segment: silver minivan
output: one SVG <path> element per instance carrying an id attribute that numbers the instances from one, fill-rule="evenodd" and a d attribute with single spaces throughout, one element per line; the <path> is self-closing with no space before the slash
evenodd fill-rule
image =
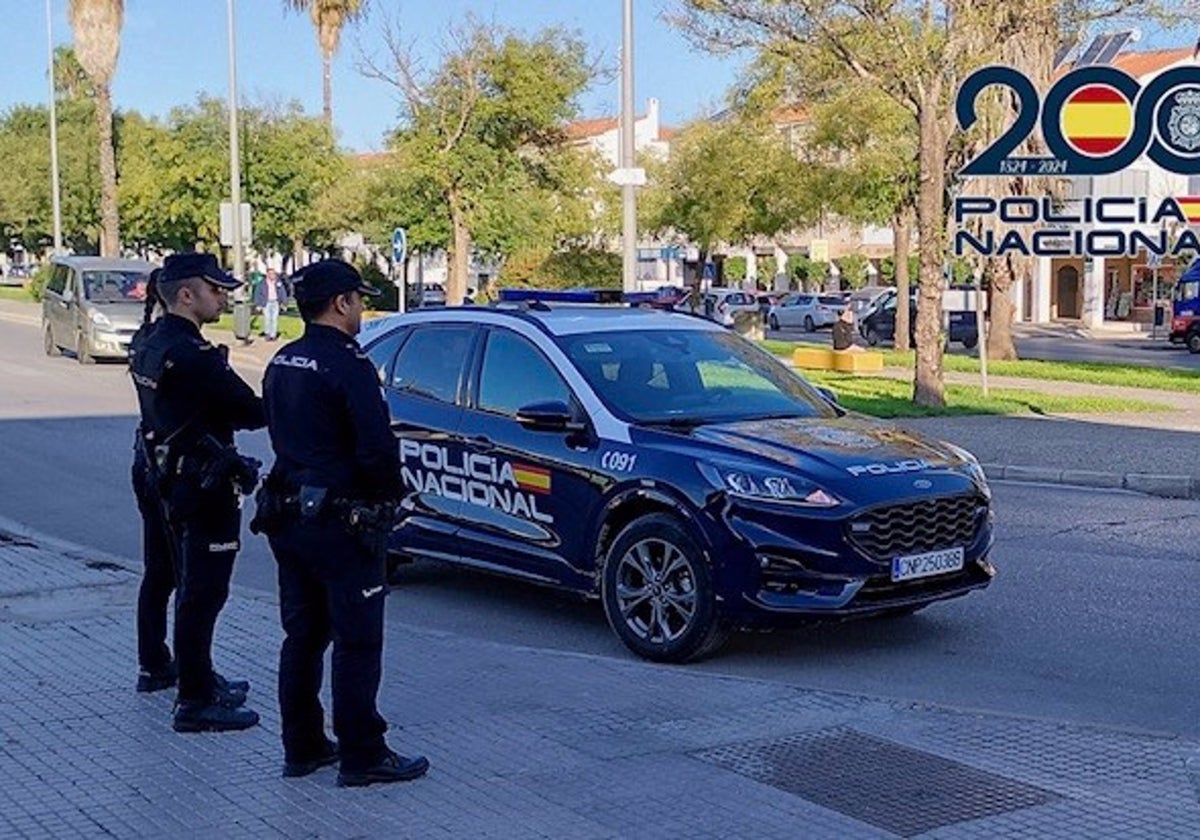
<path id="1" fill-rule="evenodd" d="M 129 343 L 142 321 L 147 282 L 154 265 L 147 261 L 76 256 L 64 256 L 52 258 L 52 272 L 43 293 L 42 320 L 44 348 L 47 355 L 57 356 L 65 349 L 73 352 L 80 364 L 89 364 L 98 358 L 126 359 Z"/>

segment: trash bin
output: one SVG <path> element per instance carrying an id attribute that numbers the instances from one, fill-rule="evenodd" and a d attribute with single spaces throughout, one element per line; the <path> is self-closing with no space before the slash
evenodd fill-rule
<path id="1" fill-rule="evenodd" d="M 1155 327 L 1160 327 L 1164 325 L 1165 321 L 1165 307 L 1161 304 L 1156 303 L 1154 313 L 1154 319 L 1153 323 Z"/>

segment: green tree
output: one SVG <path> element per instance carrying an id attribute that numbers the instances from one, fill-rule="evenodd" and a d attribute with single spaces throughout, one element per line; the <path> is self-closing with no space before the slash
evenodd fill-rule
<path id="1" fill-rule="evenodd" d="M 843 256 L 834 261 L 839 270 L 840 282 L 843 289 L 855 290 L 863 287 L 867 284 L 869 259 L 861 254 L 854 253 Z"/>
<path id="2" fill-rule="evenodd" d="M 743 256 L 733 256 L 725 259 L 722 268 L 722 273 L 724 278 L 727 283 L 741 283 L 747 278 L 747 259 Z"/>
<path id="3" fill-rule="evenodd" d="M 366 0 L 284 0 L 285 7 L 309 14 L 315 28 L 322 57 L 323 85 L 323 112 L 326 125 L 332 130 L 332 99 L 331 72 L 332 58 L 339 48 L 342 31 L 347 24 L 359 19 L 365 10 Z"/>
<path id="4" fill-rule="evenodd" d="M 69 0 L 68 10 L 75 41 L 75 54 L 94 89 L 99 165 L 101 185 L 100 221 L 101 225 L 100 254 L 108 256 L 118 256 L 120 251 L 120 223 L 118 206 L 116 156 L 113 132 L 113 114 L 111 84 L 118 58 L 124 9 L 124 0 Z"/>
<path id="5" fill-rule="evenodd" d="M 562 126 L 577 113 L 576 100 L 591 77 L 583 42 L 558 30 L 547 30 L 528 38 L 472 21 L 450 33 L 452 43 L 434 72 L 425 75 L 390 26 L 384 34 L 392 65 L 386 68 L 365 58 L 365 72 L 396 87 L 404 101 L 402 123 L 393 136 L 391 144 L 402 172 L 394 173 L 406 198 L 414 202 L 397 210 L 434 216 L 427 227 L 430 232 L 446 230 L 451 269 L 446 291 L 449 304 L 461 303 L 467 286 L 473 240 L 491 252 L 507 252 L 558 209 L 543 202 L 571 192 L 561 189 L 563 179 L 577 170 L 565 155 Z"/>

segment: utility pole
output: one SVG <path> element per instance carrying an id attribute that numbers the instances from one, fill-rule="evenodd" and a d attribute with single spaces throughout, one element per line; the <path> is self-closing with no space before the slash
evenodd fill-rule
<path id="1" fill-rule="evenodd" d="M 241 183 L 237 93 L 236 56 L 235 0 L 227 0 L 229 71 L 229 106 L 230 168 L 232 264 L 234 277 L 241 281 L 245 279 L 241 219 Z M 237 338 L 248 343 L 250 328 L 249 308 L 244 285 L 234 291 L 234 331 Z"/>
<path id="2" fill-rule="evenodd" d="M 636 291 L 637 249 L 637 229 L 636 188 L 632 174 L 635 164 L 635 132 L 633 50 L 633 0 L 623 0 L 623 42 L 621 68 L 621 143 L 620 166 L 622 171 L 623 213 L 622 237 L 623 241 L 623 288 L 625 292 Z"/>
<path id="3" fill-rule="evenodd" d="M 61 254 L 63 250 L 61 216 L 60 181 L 58 159 L 54 48 L 52 30 L 52 17 L 50 0 L 46 0 L 45 6 L 46 11 L 48 55 L 49 93 L 50 150 L 54 254 Z"/>

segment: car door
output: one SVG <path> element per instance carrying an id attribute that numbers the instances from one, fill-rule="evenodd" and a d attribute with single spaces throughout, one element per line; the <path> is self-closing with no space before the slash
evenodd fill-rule
<path id="1" fill-rule="evenodd" d="M 67 343 L 65 327 L 69 305 L 70 293 L 68 289 L 69 270 L 66 265 L 55 264 L 43 295 L 43 314 L 46 326 L 51 332 L 53 344 L 63 346 Z"/>
<path id="2" fill-rule="evenodd" d="M 498 567 L 536 580 L 576 587 L 583 585 L 592 549 L 583 543 L 600 495 L 591 479 L 596 457 L 595 443 L 585 431 L 532 428 L 517 421 L 518 409 L 532 404 L 556 401 L 569 406 L 580 420 L 584 415 L 569 387 L 550 360 L 531 339 L 503 326 L 488 327 L 461 430 L 469 455 L 470 480 L 458 539 L 464 559 L 485 567 Z"/>
<path id="3" fill-rule="evenodd" d="M 463 417 L 462 401 L 470 362 L 479 330 L 470 324 L 427 324 L 414 327 L 400 338 L 389 372 L 385 357 L 381 361 L 387 378 L 384 391 L 400 457 L 405 495 L 393 547 L 405 552 L 456 560 L 453 538 L 458 529 L 463 498 L 461 465 L 465 451 L 458 431 Z M 382 364 L 373 356 L 378 371 Z"/>

